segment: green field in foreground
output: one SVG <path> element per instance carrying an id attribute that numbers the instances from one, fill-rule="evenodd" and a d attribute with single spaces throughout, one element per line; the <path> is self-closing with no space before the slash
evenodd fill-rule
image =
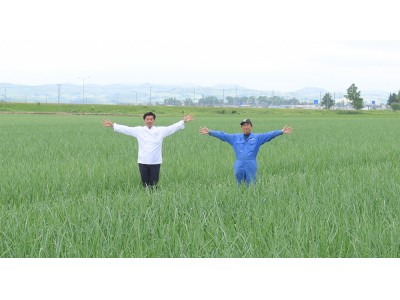
<path id="1" fill-rule="evenodd" d="M 138 116 L 50 115 L 0 114 L 0 257 L 400 257 L 400 176 L 399 149 L 400 115 L 392 112 L 377 112 L 354 114 L 341 114 L 330 112 L 239 110 L 234 113 L 224 113 L 200 111 L 195 121 L 188 123 L 185 129 L 164 140 L 160 189 L 152 192 L 141 188 L 137 164 L 137 143 L 135 139 L 119 134 L 101 126 L 102 119 L 106 117 L 118 123 L 134 126 L 143 124 L 140 115 L 145 109 Z M 294 128 L 293 134 L 279 137 L 261 147 L 258 157 L 258 183 L 248 188 L 236 185 L 233 173 L 234 154 L 231 146 L 212 137 L 199 135 L 198 128 L 203 126 L 232 133 L 240 131 L 239 121 L 245 117 L 253 119 L 253 132 L 263 132 L 282 128 L 286 123 Z M 169 125 L 179 120 L 183 109 L 176 108 L 164 115 L 160 112 L 157 118 L 157 125 Z"/>

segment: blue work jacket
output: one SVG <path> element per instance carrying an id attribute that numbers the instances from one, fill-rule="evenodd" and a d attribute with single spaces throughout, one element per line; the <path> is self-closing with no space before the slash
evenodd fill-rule
<path id="1" fill-rule="evenodd" d="M 260 146 L 278 136 L 283 134 L 283 130 L 277 130 L 264 133 L 256 134 L 251 132 L 247 140 L 246 141 L 243 133 L 237 134 L 228 134 L 224 132 L 220 131 L 209 130 L 209 135 L 217 138 L 232 145 L 234 149 L 235 154 L 238 161 L 256 160 L 256 156 L 257 156 Z"/>

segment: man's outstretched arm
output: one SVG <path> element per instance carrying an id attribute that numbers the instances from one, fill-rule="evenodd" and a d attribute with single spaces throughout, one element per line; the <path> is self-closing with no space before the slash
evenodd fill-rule
<path id="1" fill-rule="evenodd" d="M 162 136 L 165 137 L 166 137 L 172 134 L 181 129 L 184 129 L 184 124 L 193 120 L 194 119 L 194 115 L 191 113 L 187 114 L 189 115 L 184 116 L 184 119 L 176 123 L 166 127 L 162 127 Z"/>
<path id="2" fill-rule="evenodd" d="M 205 135 L 209 135 L 217 138 L 221 140 L 230 144 L 233 144 L 234 136 L 236 135 L 232 134 L 228 134 L 224 132 L 220 131 L 210 130 L 206 127 L 203 127 L 199 129 L 199 133 Z"/>

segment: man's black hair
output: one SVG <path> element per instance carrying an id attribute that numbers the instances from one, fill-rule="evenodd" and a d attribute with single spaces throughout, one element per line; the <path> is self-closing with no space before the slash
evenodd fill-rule
<path id="1" fill-rule="evenodd" d="M 147 112 L 143 115 L 143 119 L 144 121 L 146 117 L 149 116 L 153 116 L 154 120 L 156 119 L 156 115 L 152 112 Z"/>

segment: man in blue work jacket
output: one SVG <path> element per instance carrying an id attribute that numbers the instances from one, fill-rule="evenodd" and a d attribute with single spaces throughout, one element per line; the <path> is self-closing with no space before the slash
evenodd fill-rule
<path id="1" fill-rule="evenodd" d="M 206 127 L 200 128 L 199 132 L 204 135 L 208 134 L 232 145 L 236 156 L 236 160 L 234 166 L 234 170 L 236 178 L 238 184 L 241 184 L 244 180 L 248 186 L 251 182 L 255 182 L 257 170 L 257 163 L 256 159 L 260 146 L 278 136 L 285 134 L 289 134 L 292 132 L 292 128 L 286 126 L 281 130 L 277 130 L 259 134 L 252 133 L 252 123 L 250 119 L 243 119 L 240 124 L 243 132 L 242 134 L 227 134 L 226 132 L 210 130 Z"/>

